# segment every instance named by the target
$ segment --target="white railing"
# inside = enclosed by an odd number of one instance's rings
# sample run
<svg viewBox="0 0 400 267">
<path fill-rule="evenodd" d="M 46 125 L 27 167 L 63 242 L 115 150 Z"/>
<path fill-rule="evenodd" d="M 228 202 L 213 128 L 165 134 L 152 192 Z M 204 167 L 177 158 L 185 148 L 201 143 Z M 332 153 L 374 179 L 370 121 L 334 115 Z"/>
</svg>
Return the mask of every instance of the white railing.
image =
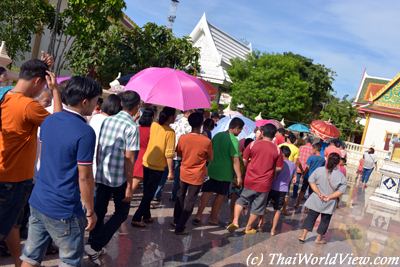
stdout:
<svg viewBox="0 0 400 267">
<path fill-rule="evenodd" d="M 349 170 L 351 170 L 351 171 L 350 175 L 354 177 L 356 172 L 359 165 L 359 162 L 363 155 L 370 147 L 364 146 L 357 144 L 349 142 L 345 142 L 346 144 L 347 158 L 347 165 Z M 377 161 L 378 169 L 383 165 L 384 161 L 390 158 L 390 152 L 383 150 L 375 149 L 375 154 L 377 158 Z M 379 183 L 380 179 L 380 174 L 375 170 L 373 174 L 370 179 L 370 184 L 375 186 Z"/>
</svg>

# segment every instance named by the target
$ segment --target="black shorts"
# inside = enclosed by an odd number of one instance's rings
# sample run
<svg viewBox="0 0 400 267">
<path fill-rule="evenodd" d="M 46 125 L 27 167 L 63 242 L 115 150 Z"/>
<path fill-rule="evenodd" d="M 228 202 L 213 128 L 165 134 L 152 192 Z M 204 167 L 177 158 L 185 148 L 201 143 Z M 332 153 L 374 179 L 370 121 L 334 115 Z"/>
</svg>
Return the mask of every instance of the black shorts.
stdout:
<svg viewBox="0 0 400 267">
<path fill-rule="evenodd" d="M 269 193 L 267 201 L 267 207 L 270 201 L 272 201 L 273 206 L 274 210 L 281 210 L 284 204 L 286 195 L 287 195 L 287 192 L 281 192 L 273 190 L 269 192 Z"/>
<path fill-rule="evenodd" d="M 7 236 L 11 230 L 13 226 L 20 226 L 23 220 L 24 214 L 24 208 L 28 200 L 32 190 L 33 184 L 31 179 L 26 181 L 13 183 L 1 182 L 0 185 L 0 241 L 4 240 Z"/>
<path fill-rule="evenodd" d="M 228 196 L 230 191 L 230 187 L 231 183 L 230 182 L 220 181 L 210 178 L 204 183 L 202 188 L 202 192 L 212 192 L 221 195 Z"/>
</svg>

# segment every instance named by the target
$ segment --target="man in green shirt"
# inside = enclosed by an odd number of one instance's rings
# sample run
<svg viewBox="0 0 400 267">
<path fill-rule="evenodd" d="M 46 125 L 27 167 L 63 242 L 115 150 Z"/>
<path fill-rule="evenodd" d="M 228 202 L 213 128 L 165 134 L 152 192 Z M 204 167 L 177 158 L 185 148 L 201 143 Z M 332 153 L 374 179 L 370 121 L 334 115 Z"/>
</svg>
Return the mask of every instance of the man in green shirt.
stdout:
<svg viewBox="0 0 400 267">
<path fill-rule="evenodd" d="M 211 213 L 209 220 L 209 224 L 218 225 L 219 220 L 218 219 L 220 210 L 223 203 L 228 195 L 231 182 L 234 182 L 234 178 L 236 174 L 236 180 L 235 182 L 238 187 L 242 187 L 242 177 L 240 165 L 240 159 L 239 144 L 237 137 L 243 129 L 244 123 L 240 118 L 233 118 L 230 123 L 228 131 L 219 133 L 215 135 L 212 141 L 214 154 L 214 159 L 210 163 L 208 167 L 208 174 L 209 178 L 203 185 L 200 205 L 196 217 L 193 221 L 193 224 L 200 224 L 203 212 L 208 203 L 208 201 L 215 192 L 216 196 L 213 202 Z"/>
</svg>

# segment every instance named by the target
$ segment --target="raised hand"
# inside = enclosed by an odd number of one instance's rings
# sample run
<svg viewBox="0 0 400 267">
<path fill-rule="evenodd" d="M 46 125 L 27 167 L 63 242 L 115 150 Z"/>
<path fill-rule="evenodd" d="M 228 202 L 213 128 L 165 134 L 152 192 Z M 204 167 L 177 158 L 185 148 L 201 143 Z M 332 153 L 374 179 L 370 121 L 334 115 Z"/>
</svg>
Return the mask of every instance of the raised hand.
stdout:
<svg viewBox="0 0 400 267">
<path fill-rule="evenodd" d="M 47 71 L 46 79 L 48 88 L 51 90 L 58 90 L 58 86 L 55 74 L 53 72 Z"/>
<path fill-rule="evenodd" d="M 52 68 L 54 64 L 54 60 L 53 56 L 49 55 L 51 54 L 46 53 L 43 51 L 41 51 L 41 60 L 45 62 L 48 66 L 50 70 Z"/>
</svg>

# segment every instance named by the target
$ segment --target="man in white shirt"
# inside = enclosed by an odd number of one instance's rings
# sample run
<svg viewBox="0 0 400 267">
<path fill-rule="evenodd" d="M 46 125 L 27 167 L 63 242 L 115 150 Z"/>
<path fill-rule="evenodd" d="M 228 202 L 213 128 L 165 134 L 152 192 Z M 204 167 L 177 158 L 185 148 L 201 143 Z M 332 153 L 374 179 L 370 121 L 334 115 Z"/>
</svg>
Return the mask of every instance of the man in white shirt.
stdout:
<svg viewBox="0 0 400 267">
<path fill-rule="evenodd" d="M 377 165 L 377 161 L 374 148 L 370 148 L 367 152 L 365 152 L 363 157 L 364 159 L 363 171 L 362 178 L 363 188 L 366 188 L 367 186 L 368 181 L 375 167 L 376 169 Z"/>
</svg>

